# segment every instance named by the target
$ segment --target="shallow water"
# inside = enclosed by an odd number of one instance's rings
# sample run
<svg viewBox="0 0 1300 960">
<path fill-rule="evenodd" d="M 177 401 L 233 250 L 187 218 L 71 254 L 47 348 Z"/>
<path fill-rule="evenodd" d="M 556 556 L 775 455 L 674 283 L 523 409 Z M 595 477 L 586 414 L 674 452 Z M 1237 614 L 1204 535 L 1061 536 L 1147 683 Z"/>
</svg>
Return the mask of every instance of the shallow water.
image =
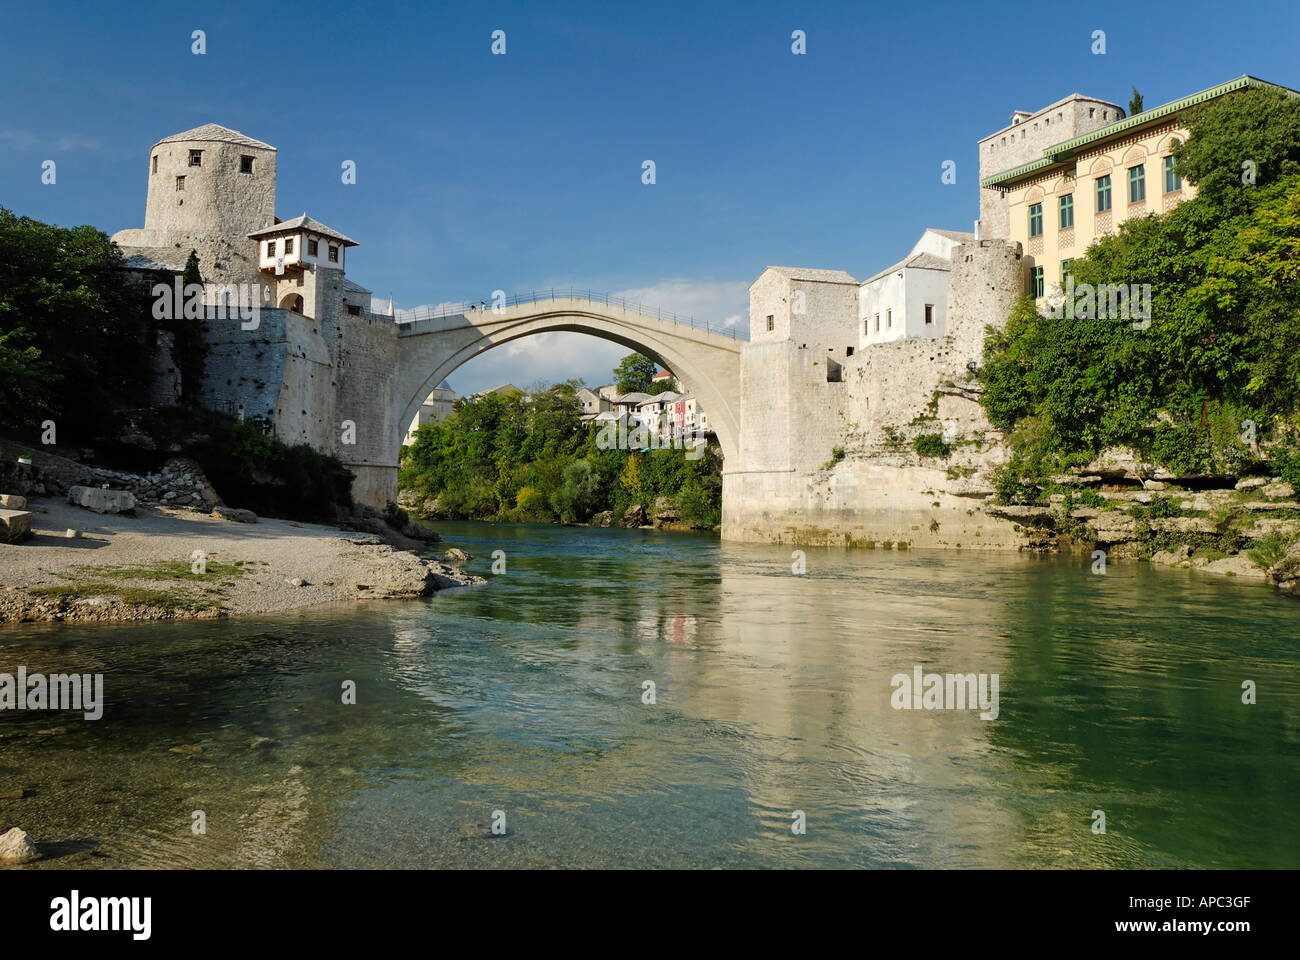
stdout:
<svg viewBox="0 0 1300 960">
<path fill-rule="evenodd" d="M 0 672 L 103 672 L 107 704 L 101 721 L 56 712 L 0 712 L 0 792 L 22 786 L 25 798 L 0 801 L 0 831 L 21 825 L 48 854 L 36 867 L 1298 867 L 1300 846 L 1294 799 L 1300 786 L 1300 604 L 1262 587 L 1188 572 L 1113 563 L 1098 577 L 1085 559 L 1044 560 L 1004 554 L 807 550 L 807 573 L 791 574 L 791 548 L 725 545 L 710 537 L 640 531 L 467 523 L 440 525 L 446 541 L 475 555 L 469 569 L 490 577 L 491 551 L 505 550 L 508 570 L 484 587 L 443 592 L 426 601 L 388 602 L 255 619 L 122 626 L 24 625 L 0 629 Z M 928 672 L 998 674 L 999 716 L 986 722 L 973 710 L 894 710 L 890 678 L 920 665 Z M 505 837 L 462 837 L 462 824 L 492 825 L 494 811 L 505 812 Z M 1258 684 L 1258 704 L 1242 704 L 1244 680 Z M 342 704 L 343 682 L 356 682 L 357 704 Z M 806 835 L 791 834 L 794 810 L 806 814 Z M 1105 811 L 1106 834 L 1093 833 L 1093 810 Z M 206 835 L 191 831 L 194 811 L 205 813 Z M 654 681 L 656 703 L 643 703 L 645 680 Z"/>
</svg>

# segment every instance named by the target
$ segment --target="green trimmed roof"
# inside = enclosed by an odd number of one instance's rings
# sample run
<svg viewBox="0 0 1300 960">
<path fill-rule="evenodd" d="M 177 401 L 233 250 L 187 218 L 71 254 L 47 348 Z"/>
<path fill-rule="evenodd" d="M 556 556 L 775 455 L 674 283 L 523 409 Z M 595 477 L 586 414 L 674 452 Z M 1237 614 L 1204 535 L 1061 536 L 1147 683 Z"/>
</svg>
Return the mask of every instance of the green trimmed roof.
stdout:
<svg viewBox="0 0 1300 960">
<path fill-rule="evenodd" d="M 1082 148 L 1093 143 L 1113 137 L 1172 115 L 1209 100 L 1237 90 L 1248 88 L 1278 88 L 1293 97 L 1300 97 L 1300 92 L 1246 75 L 1115 122 L 1088 133 L 1046 148 L 1043 157 L 982 179 L 981 187 L 1001 186 L 1024 176 L 1052 166 L 1065 164 Z"/>
</svg>

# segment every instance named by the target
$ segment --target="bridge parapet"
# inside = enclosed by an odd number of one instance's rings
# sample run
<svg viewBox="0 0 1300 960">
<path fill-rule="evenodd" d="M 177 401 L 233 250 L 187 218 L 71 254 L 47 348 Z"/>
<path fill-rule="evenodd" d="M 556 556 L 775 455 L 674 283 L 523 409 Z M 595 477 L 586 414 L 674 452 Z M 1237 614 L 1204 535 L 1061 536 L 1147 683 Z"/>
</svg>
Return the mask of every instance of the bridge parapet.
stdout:
<svg viewBox="0 0 1300 960">
<path fill-rule="evenodd" d="M 742 340 L 740 324 L 719 324 L 706 319 L 701 322 L 690 316 L 646 305 L 639 301 L 610 294 L 572 288 L 551 288 L 521 293 L 499 299 L 442 304 L 435 307 L 421 307 L 411 311 L 397 311 L 396 316 L 384 318 L 398 323 L 400 335 L 446 330 L 467 322 L 477 325 L 508 315 L 518 316 L 519 312 L 510 308 L 545 304 L 549 302 L 576 302 L 588 304 L 591 309 L 602 308 L 599 312 L 607 314 L 611 308 L 641 317 L 650 318 L 738 341 Z"/>
</svg>

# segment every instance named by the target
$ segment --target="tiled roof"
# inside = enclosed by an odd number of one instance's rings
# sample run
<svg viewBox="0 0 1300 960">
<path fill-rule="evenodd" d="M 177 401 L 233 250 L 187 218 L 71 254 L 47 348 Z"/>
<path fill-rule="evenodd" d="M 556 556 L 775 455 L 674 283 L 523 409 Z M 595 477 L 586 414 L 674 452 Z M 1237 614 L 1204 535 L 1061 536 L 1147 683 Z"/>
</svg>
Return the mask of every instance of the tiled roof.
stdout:
<svg viewBox="0 0 1300 960">
<path fill-rule="evenodd" d="M 313 232 L 323 236 L 339 240 L 344 246 L 356 246 L 357 242 L 313 219 L 304 212 L 298 217 L 269 226 L 253 232 L 247 235 L 252 238 L 275 235 L 281 233 L 302 230 Z"/>
<path fill-rule="evenodd" d="M 927 269 L 947 271 L 951 269 L 951 262 L 928 252 L 923 252 L 908 257 L 862 282 L 865 285 L 880 279 L 889 274 L 905 268 L 912 269 Z"/>
<path fill-rule="evenodd" d="M 171 135 L 159 141 L 155 145 L 174 142 L 195 141 L 223 142 L 275 151 L 277 148 L 236 131 L 213 123 L 209 123 L 184 132 Z"/>
<path fill-rule="evenodd" d="M 782 266 L 770 266 L 766 269 L 775 271 L 791 279 L 824 282 L 853 283 L 857 282 L 851 275 L 844 271 L 823 269 L 786 267 Z"/>
<path fill-rule="evenodd" d="M 999 186 L 1050 166 L 1068 161 L 1078 149 L 1092 143 L 1113 137 L 1169 116 L 1206 101 L 1240 89 L 1251 88 L 1266 88 L 1279 89 L 1293 97 L 1300 97 L 1299 92 L 1247 75 L 1235 79 L 1117 121 L 1080 136 L 1046 147 L 1043 157 L 985 178 L 981 182 L 982 187 Z"/>
<path fill-rule="evenodd" d="M 974 233 L 949 230 L 935 228 L 927 228 L 927 232 L 933 233 L 958 242 L 973 242 L 975 238 Z"/>
</svg>

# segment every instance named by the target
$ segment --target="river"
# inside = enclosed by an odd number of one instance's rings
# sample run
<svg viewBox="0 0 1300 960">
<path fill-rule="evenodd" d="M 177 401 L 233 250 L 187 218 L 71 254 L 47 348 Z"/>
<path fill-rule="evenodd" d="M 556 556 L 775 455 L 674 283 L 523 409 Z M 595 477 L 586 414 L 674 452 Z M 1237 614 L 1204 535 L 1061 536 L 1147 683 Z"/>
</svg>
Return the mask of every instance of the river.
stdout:
<svg viewBox="0 0 1300 960">
<path fill-rule="evenodd" d="M 468 549 L 489 585 L 443 592 L 425 601 L 385 602 L 260 618 L 128 625 L 15 625 L 0 631 L 0 671 L 103 673 L 106 704 L 102 720 L 51 712 L 0 712 L 0 794 L 17 785 L 25 797 L 0 801 L 0 832 L 21 825 L 47 853 L 33 868 L 170 867 L 964 867 L 1300 867 L 1300 656 L 1300 604 L 1263 586 L 1117 561 L 1099 576 L 1084 557 L 1046 559 L 996 553 L 806 550 L 806 573 L 792 573 L 792 548 L 725 544 L 710 536 L 556 525 L 440 524 L 446 543 Z M 927 672 L 998 675 L 998 717 L 986 721 L 976 709 L 894 709 L 892 676 Z M 491 576 L 492 551 L 504 550 L 506 572 Z M 1258 703 L 1243 704 L 1243 681 L 1256 683 Z M 505 836 L 481 835 L 504 814 Z M 343 703 L 345 683 L 355 684 L 356 704 Z M 806 832 L 791 832 L 801 810 Z"/>
</svg>

